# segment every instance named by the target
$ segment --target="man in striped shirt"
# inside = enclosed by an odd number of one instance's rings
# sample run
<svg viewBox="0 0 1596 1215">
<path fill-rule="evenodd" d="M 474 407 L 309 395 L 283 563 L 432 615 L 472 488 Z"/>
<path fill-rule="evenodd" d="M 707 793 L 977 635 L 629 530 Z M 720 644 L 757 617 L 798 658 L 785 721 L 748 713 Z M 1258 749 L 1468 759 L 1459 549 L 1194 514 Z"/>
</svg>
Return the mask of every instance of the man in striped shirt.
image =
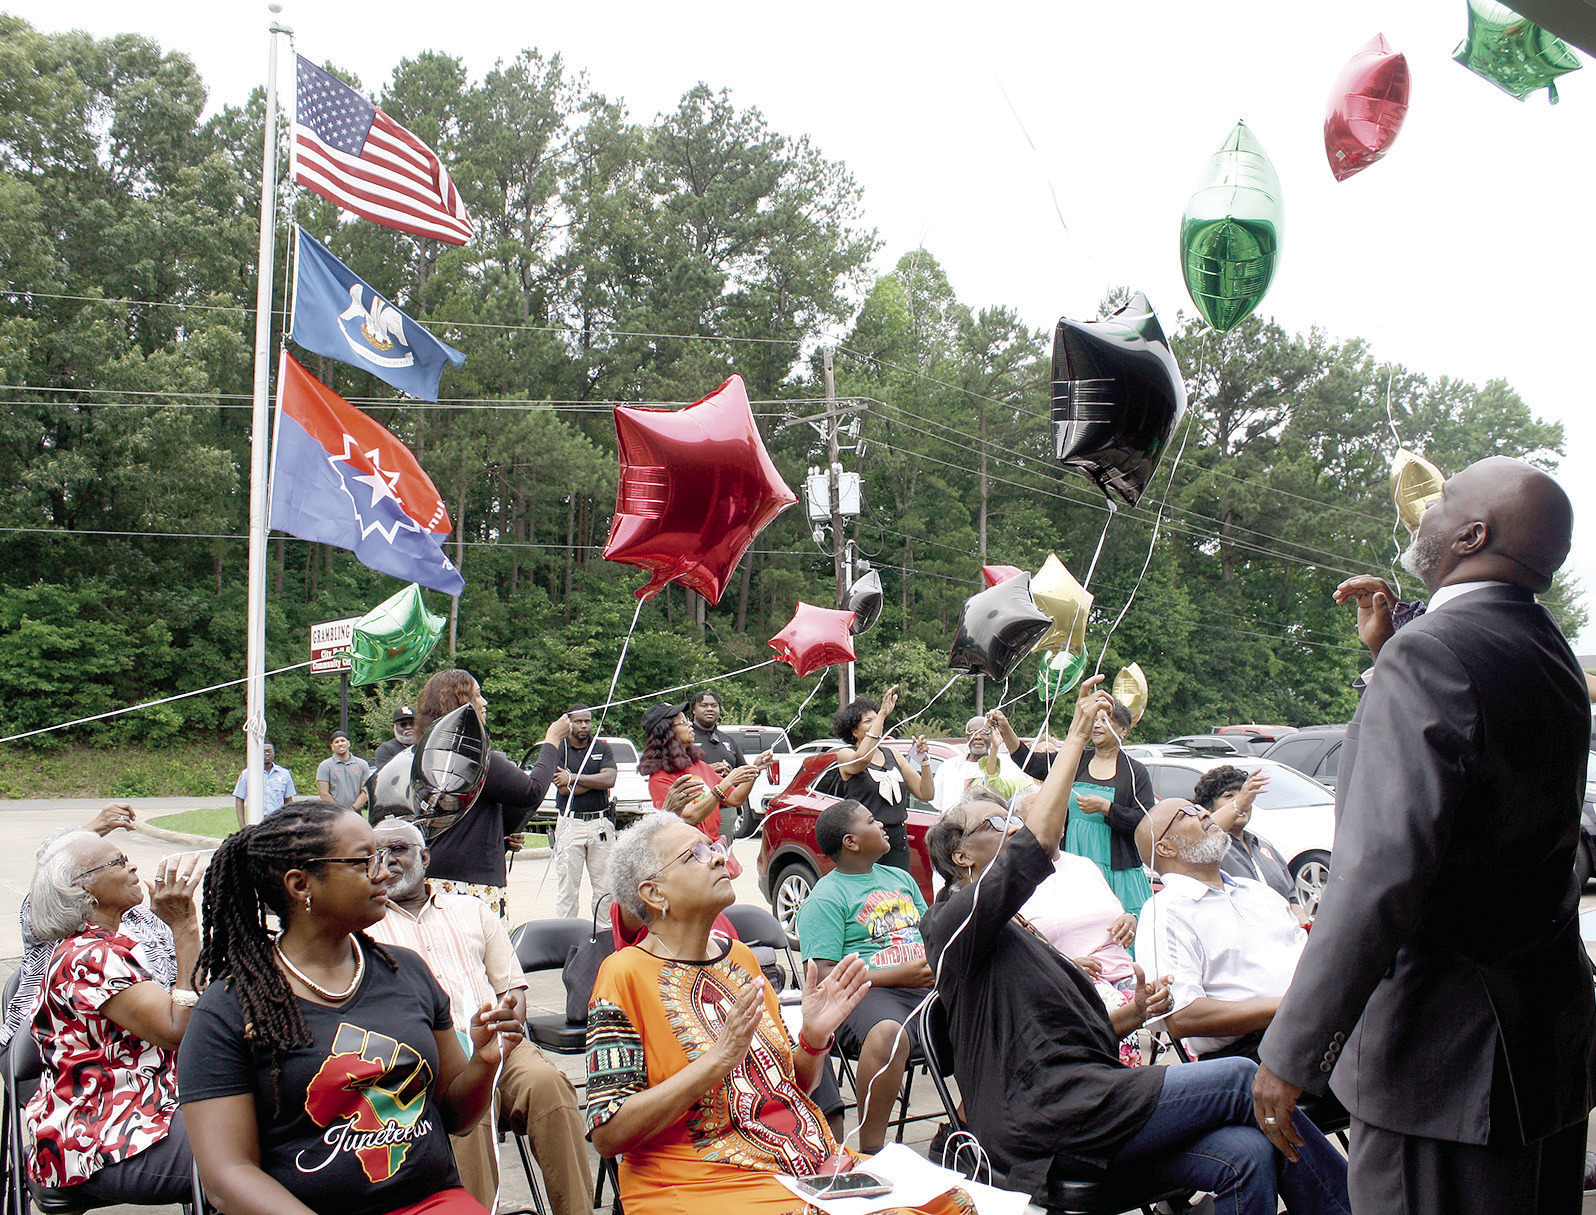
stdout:
<svg viewBox="0 0 1596 1215">
<path fill-rule="evenodd" d="M 389 817 L 375 827 L 379 847 L 388 850 L 387 917 L 367 930 L 376 941 L 405 947 L 422 956 L 449 997 L 455 1030 L 465 1039 L 473 1013 L 508 994 L 524 1021 L 526 982 L 501 919 L 478 897 L 429 890 L 425 870 L 430 857 L 417 828 L 407 820 Z M 531 1042 L 524 1040 L 504 1059 L 499 1080 L 498 1116 L 516 1133 L 527 1135 L 543 1175 L 555 1215 L 590 1214 L 593 1183 L 580 1105 L 572 1084 Z M 495 1119 L 484 1119 L 470 1134 L 451 1138 L 463 1184 L 491 1213 L 495 1208 L 499 1181 Z"/>
</svg>

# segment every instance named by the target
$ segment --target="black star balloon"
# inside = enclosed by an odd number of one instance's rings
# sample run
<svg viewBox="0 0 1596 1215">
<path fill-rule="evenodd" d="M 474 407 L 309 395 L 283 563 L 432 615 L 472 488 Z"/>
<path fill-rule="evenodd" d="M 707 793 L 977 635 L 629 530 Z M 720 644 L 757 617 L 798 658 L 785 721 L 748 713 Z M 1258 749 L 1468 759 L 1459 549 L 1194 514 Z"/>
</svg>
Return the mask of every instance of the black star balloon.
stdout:
<svg viewBox="0 0 1596 1215">
<path fill-rule="evenodd" d="M 1155 313 L 1142 293 L 1137 292 L 1123 307 L 1099 321 L 1079 321 L 1061 317 L 1056 328 L 1052 361 L 1054 446 L 1056 459 L 1078 470 L 1106 494 L 1111 489 L 1133 507 L 1152 478 L 1153 472 L 1186 407 L 1186 395 L 1182 375 Z"/>
<path fill-rule="evenodd" d="M 1030 575 L 1023 573 L 969 597 L 963 607 L 959 628 L 951 650 L 949 668 L 1000 679 L 1006 678 L 1016 665 L 1030 653 L 1038 640 L 1052 627 L 1052 619 L 1037 608 L 1030 594 Z"/>
<path fill-rule="evenodd" d="M 851 611 L 855 614 L 851 629 L 854 635 L 862 634 L 874 626 L 879 619 L 884 605 L 884 593 L 879 573 L 873 569 L 855 581 L 845 594 L 839 606 L 840 610 Z"/>
</svg>

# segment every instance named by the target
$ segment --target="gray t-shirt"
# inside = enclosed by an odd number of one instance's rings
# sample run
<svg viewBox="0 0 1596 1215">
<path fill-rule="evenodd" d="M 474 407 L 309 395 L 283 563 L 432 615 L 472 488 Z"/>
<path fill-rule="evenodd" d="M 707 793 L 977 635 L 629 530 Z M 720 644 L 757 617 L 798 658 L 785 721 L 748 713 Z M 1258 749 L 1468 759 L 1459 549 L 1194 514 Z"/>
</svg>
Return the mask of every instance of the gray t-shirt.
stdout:
<svg viewBox="0 0 1596 1215">
<path fill-rule="evenodd" d="M 352 754 L 343 761 L 331 755 L 317 766 L 316 781 L 327 783 L 331 800 L 343 806 L 352 806 L 361 793 L 371 769 L 365 760 Z"/>
</svg>

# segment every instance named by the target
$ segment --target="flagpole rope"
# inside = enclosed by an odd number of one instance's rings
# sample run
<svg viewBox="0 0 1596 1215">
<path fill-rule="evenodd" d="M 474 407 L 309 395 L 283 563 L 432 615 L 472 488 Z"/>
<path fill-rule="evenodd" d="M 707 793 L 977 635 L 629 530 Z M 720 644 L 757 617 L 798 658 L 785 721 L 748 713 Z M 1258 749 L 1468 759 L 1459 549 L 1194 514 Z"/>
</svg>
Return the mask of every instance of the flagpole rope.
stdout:
<svg viewBox="0 0 1596 1215">
<path fill-rule="evenodd" d="M 6 743 L 109 718 L 247 683 L 250 677 L 245 677 L 106 712 L 0 738 L 0 744 Z M 263 673 L 267 677 L 311 666 L 310 659 L 306 661 Z"/>
</svg>

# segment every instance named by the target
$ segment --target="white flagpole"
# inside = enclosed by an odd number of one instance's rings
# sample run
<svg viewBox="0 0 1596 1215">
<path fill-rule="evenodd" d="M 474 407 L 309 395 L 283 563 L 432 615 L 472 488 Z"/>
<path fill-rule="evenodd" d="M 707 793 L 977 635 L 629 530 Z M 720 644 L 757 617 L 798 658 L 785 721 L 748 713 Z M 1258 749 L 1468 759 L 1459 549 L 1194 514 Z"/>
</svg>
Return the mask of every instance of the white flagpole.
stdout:
<svg viewBox="0 0 1596 1215">
<path fill-rule="evenodd" d="M 266 554 L 269 525 L 267 487 L 268 469 L 269 391 L 277 178 L 277 34 L 292 32 L 274 18 L 270 26 L 260 217 L 252 419 L 247 604 L 247 698 L 246 703 L 247 769 L 246 819 L 252 824 L 262 820 L 264 806 L 265 678 Z M 282 12 L 280 3 L 267 6 L 274 15 Z"/>
</svg>

